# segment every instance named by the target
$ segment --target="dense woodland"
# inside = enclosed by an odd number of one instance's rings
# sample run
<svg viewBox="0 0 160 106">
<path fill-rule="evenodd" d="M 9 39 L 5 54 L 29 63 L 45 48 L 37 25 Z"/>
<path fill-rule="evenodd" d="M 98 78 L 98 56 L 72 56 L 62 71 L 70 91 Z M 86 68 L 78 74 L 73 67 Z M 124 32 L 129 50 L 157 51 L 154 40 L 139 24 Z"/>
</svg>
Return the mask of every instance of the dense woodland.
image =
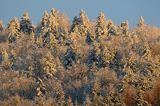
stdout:
<svg viewBox="0 0 160 106">
<path fill-rule="evenodd" d="M 49 13 L 45 11 L 40 22 L 36 25 L 33 24 L 29 17 L 28 12 L 24 13 L 20 19 L 14 18 L 8 22 L 7 26 L 5 28 L 2 21 L 0 21 L 0 106 L 160 106 L 160 29 L 146 24 L 144 18 L 141 17 L 135 28 L 129 29 L 129 22 L 127 21 L 122 22 L 121 25 L 115 25 L 113 21 L 109 19 L 102 13 L 100 13 L 95 21 L 91 21 L 83 10 L 81 10 L 78 16 L 75 16 L 72 22 L 63 13 L 53 8 Z"/>
</svg>

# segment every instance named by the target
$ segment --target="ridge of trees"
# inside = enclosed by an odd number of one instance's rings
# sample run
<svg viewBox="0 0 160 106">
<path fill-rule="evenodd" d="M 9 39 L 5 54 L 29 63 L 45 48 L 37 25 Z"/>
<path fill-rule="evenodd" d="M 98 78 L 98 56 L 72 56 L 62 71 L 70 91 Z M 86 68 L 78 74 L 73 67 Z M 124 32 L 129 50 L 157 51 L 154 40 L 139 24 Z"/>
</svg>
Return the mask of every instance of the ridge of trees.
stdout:
<svg viewBox="0 0 160 106">
<path fill-rule="evenodd" d="M 10 20 L 6 28 L 4 26 L 2 21 L 0 21 L 0 85 L 0 105 L 6 106 L 14 105 L 12 106 L 153 106 L 160 106 L 160 86 L 159 84 L 160 78 L 160 28 L 152 27 L 146 24 L 144 18 L 141 16 L 136 28 L 130 29 L 129 24 L 127 20 L 123 22 L 119 26 L 115 25 L 113 21 L 105 17 L 104 13 L 100 13 L 95 21 L 90 20 L 84 10 L 80 11 L 79 16 L 75 16 L 72 23 L 70 23 L 68 17 L 56 9 L 52 9 L 49 13 L 45 11 L 39 24 L 36 27 L 31 21 L 27 12 L 23 14 L 21 19 L 14 18 Z"/>
</svg>

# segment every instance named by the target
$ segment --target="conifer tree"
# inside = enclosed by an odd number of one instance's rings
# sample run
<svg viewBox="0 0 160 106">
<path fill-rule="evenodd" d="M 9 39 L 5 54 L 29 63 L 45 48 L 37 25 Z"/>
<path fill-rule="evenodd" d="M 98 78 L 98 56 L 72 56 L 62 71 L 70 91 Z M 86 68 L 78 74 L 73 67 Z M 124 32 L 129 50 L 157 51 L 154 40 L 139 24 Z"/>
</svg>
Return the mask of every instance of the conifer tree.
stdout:
<svg viewBox="0 0 160 106">
<path fill-rule="evenodd" d="M 8 61 L 9 57 L 7 52 L 8 51 L 4 50 L 2 52 L 3 57 L 3 61 Z"/>
<path fill-rule="evenodd" d="M 100 94 L 100 90 L 101 90 L 100 86 L 101 86 L 100 82 L 96 80 L 94 83 L 92 91 L 93 95 L 99 96 Z"/>
<path fill-rule="evenodd" d="M 86 15 L 84 10 L 81 10 L 79 15 L 80 23 L 86 28 L 87 28 L 89 24 L 89 20 L 87 16 L 88 15 Z"/>
<path fill-rule="evenodd" d="M 108 32 L 108 36 L 115 35 L 117 35 L 117 29 L 116 25 L 113 25 L 115 24 L 111 21 L 113 20 L 107 20 L 107 26 Z"/>
<path fill-rule="evenodd" d="M 41 21 L 41 26 L 42 34 L 44 34 L 48 31 L 48 27 L 49 15 L 47 11 L 45 11 Z"/>
<path fill-rule="evenodd" d="M 94 39 L 94 38 L 89 31 L 87 31 L 86 36 L 86 41 L 89 45 L 93 43 Z"/>
<path fill-rule="evenodd" d="M 20 25 L 20 29 L 23 33 L 28 34 L 30 34 L 34 32 L 34 27 L 31 22 L 29 17 L 28 12 L 25 12 L 21 18 Z"/>
<path fill-rule="evenodd" d="M 150 59 L 151 61 L 151 53 L 149 45 L 147 41 L 144 41 L 144 52 L 142 57 L 143 57 L 149 61 Z"/>
<path fill-rule="evenodd" d="M 52 77 L 56 72 L 56 66 L 54 61 L 53 58 L 52 54 L 50 53 L 51 52 L 47 53 L 45 57 L 41 60 L 42 69 L 44 74 L 45 74 L 49 77 Z"/>
<path fill-rule="evenodd" d="M 99 40 L 101 40 L 107 37 L 108 36 L 108 32 L 107 23 L 104 13 L 101 12 L 98 17 L 97 19 L 96 26 L 96 32 L 95 30 L 96 34 L 96 38 Z"/>
<path fill-rule="evenodd" d="M 90 25 L 89 20 L 87 16 L 84 11 L 85 10 L 81 10 L 79 14 L 79 17 L 75 16 L 73 22 L 71 23 L 73 23 L 71 27 L 71 32 L 74 32 L 77 28 L 79 32 L 82 36 L 84 36 L 88 33 L 86 32 L 90 30 Z"/>
<path fill-rule="evenodd" d="M 96 66 L 98 62 L 98 55 L 99 55 L 101 51 L 100 50 L 100 46 L 99 42 L 95 42 L 90 46 L 92 47 L 88 55 L 87 60 L 88 66 L 91 66 L 95 63 Z"/>
<path fill-rule="evenodd" d="M 55 46 L 56 48 L 57 44 L 57 41 L 55 37 L 51 32 L 48 32 L 46 33 L 42 36 L 43 44 L 44 47 L 47 47 L 51 49 Z"/>
<path fill-rule="evenodd" d="M 54 45 L 55 47 L 57 43 L 56 37 L 55 39 L 56 36 L 54 34 L 55 29 L 54 31 L 55 26 L 54 28 L 55 22 L 55 11 L 57 10 L 52 9 L 51 13 L 49 15 L 45 10 L 45 12 L 42 18 L 41 23 L 41 32 L 42 36 L 40 36 L 41 38 L 39 39 L 42 39 L 43 46 L 46 47 L 47 47 L 51 49 Z"/>
<path fill-rule="evenodd" d="M 49 31 L 53 32 L 53 34 L 57 39 L 59 37 L 58 30 L 59 23 L 58 22 L 58 17 L 57 13 L 58 15 L 58 10 L 57 10 L 53 8 L 51 11 L 51 13 L 49 15 L 49 24 L 48 22 L 49 27 Z"/>
<path fill-rule="evenodd" d="M 105 46 L 101 44 L 100 53 L 99 53 L 97 58 L 98 60 L 97 66 L 100 67 L 105 67 L 108 63 L 109 65 L 110 60 L 111 62 L 114 57 L 114 55 L 113 51 L 111 51 Z"/>
<path fill-rule="evenodd" d="M 0 20 L 0 30 L 1 32 L 4 28 L 3 27 L 3 22 L 4 21 Z"/>
<path fill-rule="evenodd" d="M 73 106 L 72 98 L 69 96 L 66 106 Z"/>
<path fill-rule="evenodd" d="M 1 55 L 2 53 L 2 67 L 5 69 L 9 69 L 11 64 L 11 62 L 9 60 L 9 55 L 6 50 L 2 50 Z"/>
<path fill-rule="evenodd" d="M 53 44 L 53 40 L 55 44 L 56 43 L 60 44 L 64 43 L 64 41 L 66 37 L 66 32 L 64 32 L 64 29 L 63 31 L 59 24 L 60 19 L 58 15 L 61 13 L 57 10 L 53 8 L 50 13 L 49 15 L 46 11 L 44 14 L 42 18 L 41 25 L 41 29 L 42 37 L 44 45 L 48 46 L 46 47 L 50 46 L 48 47 L 51 48 L 51 44 Z"/>
<path fill-rule="evenodd" d="M 139 21 L 138 26 L 141 27 L 145 25 L 145 21 L 143 17 L 141 16 Z"/>
<path fill-rule="evenodd" d="M 77 61 L 76 51 L 74 46 L 70 46 L 67 50 L 64 56 L 63 61 L 64 66 L 67 70 L 70 66 L 71 68 Z"/>
<path fill-rule="evenodd" d="M 79 23 L 80 25 L 80 21 L 78 17 L 76 15 L 73 20 L 71 28 L 71 32 L 74 32 L 76 28 L 77 30 L 78 28 Z"/>
<path fill-rule="evenodd" d="M 20 24 L 17 18 L 12 19 L 8 24 L 9 36 L 8 38 L 10 42 L 14 42 L 16 39 L 20 37 L 20 31 L 19 33 L 20 29 Z"/>
<path fill-rule="evenodd" d="M 92 103 L 91 103 L 89 95 L 86 95 L 85 101 L 84 104 L 86 106 L 92 106 Z"/>
<path fill-rule="evenodd" d="M 128 29 L 129 31 L 129 24 L 127 20 L 125 22 L 121 23 L 121 26 L 122 34 L 124 34 L 124 36 L 128 36 L 129 32 Z"/>
</svg>

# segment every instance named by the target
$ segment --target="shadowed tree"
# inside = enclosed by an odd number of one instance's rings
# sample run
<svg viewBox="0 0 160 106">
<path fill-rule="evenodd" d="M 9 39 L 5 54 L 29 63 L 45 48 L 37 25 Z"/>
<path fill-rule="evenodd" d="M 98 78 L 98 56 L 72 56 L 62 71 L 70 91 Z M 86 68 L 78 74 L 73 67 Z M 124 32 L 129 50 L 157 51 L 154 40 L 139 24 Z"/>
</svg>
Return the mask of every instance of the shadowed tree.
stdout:
<svg viewBox="0 0 160 106">
<path fill-rule="evenodd" d="M 90 30 L 90 22 L 87 16 L 84 11 L 85 10 L 81 10 L 79 14 L 79 17 L 75 16 L 73 20 L 70 32 L 74 32 L 77 28 L 79 32 L 82 36 L 84 36 L 88 33 L 86 32 Z"/>
<path fill-rule="evenodd" d="M 77 61 L 76 51 L 74 47 L 72 46 L 73 47 L 69 47 L 66 52 L 63 59 L 63 64 L 66 69 L 67 69 L 75 65 Z"/>
<path fill-rule="evenodd" d="M 21 18 L 20 23 L 20 31 L 21 31 L 26 34 L 30 34 L 34 32 L 34 27 L 29 18 L 28 12 L 25 12 Z"/>
</svg>

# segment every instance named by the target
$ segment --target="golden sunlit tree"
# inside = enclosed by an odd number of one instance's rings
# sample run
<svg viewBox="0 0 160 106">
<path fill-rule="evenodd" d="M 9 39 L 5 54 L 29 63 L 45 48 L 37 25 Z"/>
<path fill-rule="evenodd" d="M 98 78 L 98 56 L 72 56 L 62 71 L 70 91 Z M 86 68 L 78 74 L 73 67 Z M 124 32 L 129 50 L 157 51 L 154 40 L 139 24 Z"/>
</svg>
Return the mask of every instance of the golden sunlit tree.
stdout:
<svg viewBox="0 0 160 106">
<path fill-rule="evenodd" d="M 53 76 L 56 72 L 56 65 L 54 61 L 54 59 L 51 53 L 50 52 L 45 55 L 47 56 L 44 56 L 44 59 L 43 57 L 41 61 L 43 73 L 47 75 L 49 77 L 53 77 Z"/>
<path fill-rule="evenodd" d="M 8 27 L 7 28 L 9 32 L 9 37 L 8 38 L 9 42 L 13 42 L 18 38 L 20 37 L 20 24 L 17 18 L 12 19 L 8 24 Z"/>
<path fill-rule="evenodd" d="M 145 21 L 143 17 L 141 15 L 138 25 L 139 27 L 143 27 L 145 25 Z"/>
<path fill-rule="evenodd" d="M 124 36 L 128 36 L 129 33 L 128 29 L 129 31 L 129 23 L 127 19 L 126 21 L 121 23 L 121 26 L 122 34 L 124 34 Z"/>
<path fill-rule="evenodd" d="M 108 36 L 108 32 L 107 23 L 104 13 L 101 12 L 98 17 L 97 20 L 96 25 L 96 29 L 95 33 L 96 31 L 96 36 L 97 40 L 103 41 L 101 40 L 103 40 Z"/>
<path fill-rule="evenodd" d="M 0 30 L 1 32 L 4 28 L 3 27 L 3 22 L 4 21 L 0 20 Z"/>
<path fill-rule="evenodd" d="M 71 30 L 69 31 L 73 32 L 77 30 L 78 28 L 78 30 L 81 35 L 82 36 L 86 36 L 88 30 L 89 32 L 90 30 L 90 20 L 89 20 L 87 15 L 86 14 L 84 10 L 81 10 L 79 14 L 79 17 L 75 16 L 72 23 Z"/>
</svg>

